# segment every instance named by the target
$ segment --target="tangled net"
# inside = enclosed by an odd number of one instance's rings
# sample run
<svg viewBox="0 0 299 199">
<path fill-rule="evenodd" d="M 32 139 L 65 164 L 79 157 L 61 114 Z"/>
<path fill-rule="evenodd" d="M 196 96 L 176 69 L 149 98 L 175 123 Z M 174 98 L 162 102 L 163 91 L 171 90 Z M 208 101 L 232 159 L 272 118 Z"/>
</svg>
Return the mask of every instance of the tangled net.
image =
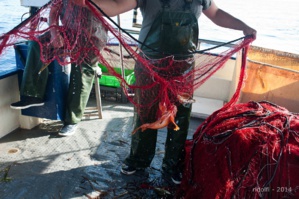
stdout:
<svg viewBox="0 0 299 199">
<path fill-rule="evenodd" d="M 38 10 L 37 14 L 29 18 L 13 29 L 0 37 L 0 56 L 6 48 L 25 39 L 38 42 L 41 49 L 41 60 L 46 64 L 56 60 L 63 66 L 71 62 L 78 64 L 90 60 L 94 55 L 100 63 L 108 68 L 109 74 L 118 78 L 125 94 L 130 101 L 139 111 L 159 103 L 165 106 L 162 110 L 168 110 L 192 97 L 192 93 L 225 64 L 228 59 L 243 48 L 241 70 L 238 87 L 232 99 L 222 108 L 211 115 L 203 124 L 199 126 L 192 139 L 186 144 L 186 168 L 184 178 L 178 194 L 186 198 L 203 198 L 207 199 L 220 198 L 299 198 L 299 167 L 299 151 L 298 142 L 299 116 L 283 108 L 268 102 L 251 102 L 244 104 L 237 104 L 245 73 L 247 49 L 252 41 L 251 37 L 246 37 L 232 47 L 215 56 L 209 51 L 195 55 L 196 60 L 200 59 L 192 70 L 181 72 L 186 62 L 193 61 L 188 59 L 176 60 L 174 56 L 166 55 L 158 59 L 148 59 L 138 47 L 138 41 L 124 31 L 119 31 L 104 14 L 99 14 L 100 8 L 94 6 L 91 1 L 86 1 L 88 8 L 82 8 L 69 3 L 63 8 L 64 0 L 53 0 Z M 140 76 L 144 77 L 143 84 L 135 85 L 128 84 L 123 74 L 119 73 L 115 68 L 121 65 L 119 56 L 122 56 L 124 69 L 133 69 L 135 61 L 143 67 Z M 63 39 L 63 46 L 57 49 L 52 48 L 57 40 L 48 36 L 47 40 L 40 40 L 41 36 L 47 35 L 51 30 L 56 31 Z M 65 10 L 60 25 L 49 25 L 49 10 L 54 7 L 58 9 L 56 19 Z M 129 91 L 140 92 L 140 95 L 147 99 L 146 103 L 141 103 L 130 95 Z M 116 42 L 122 47 L 124 53 L 118 53 L 112 44 Z M 155 87 L 157 92 L 150 92 Z"/>
<path fill-rule="evenodd" d="M 218 110 L 210 116 L 203 124 L 199 126 L 192 140 L 188 141 L 186 148 L 187 152 L 185 176 L 180 191 L 184 198 L 203 198 L 207 199 L 218 198 L 294 198 L 299 198 L 299 119 L 299 115 L 290 112 L 284 108 L 268 102 L 251 102 L 235 105 Z"/>
<path fill-rule="evenodd" d="M 231 48 L 210 59 L 204 56 L 210 52 L 205 52 L 205 54 L 197 54 L 196 57 L 201 57 L 201 61 L 196 63 L 194 69 L 181 74 L 180 67 L 184 68 L 184 64 L 191 60 L 176 60 L 171 55 L 155 60 L 149 60 L 137 46 L 138 42 L 129 34 L 116 28 L 114 24 L 105 17 L 105 14 L 99 14 L 101 10 L 90 1 L 86 1 L 88 8 L 79 7 L 70 3 L 70 1 L 58 0 L 54 0 L 39 9 L 37 13 L 24 21 L 19 25 L 7 33 L 0 36 L 0 55 L 2 55 L 5 49 L 10 46 L 25 39 L 35 41 L 39 43 L 41 50 L 41 60 L 46 64 L 56 60 L 63 66 L 69 63 L 74 63 L 79 64 L 95 56 L 100 63 L 107 67 L 109 74 L 118 78 L 125 94 L 138 110 L 142 108 L 149 108 L 155 104 L 162 103 L 168 109 L 174 105 L 178 105 L 181 101 L 182 96 L 186 98 L 192 96 L 193 91 L 199 87 L 219 69 L 223 66 L 228 59 L 241 49 L 247 48 L 252 41 L 252 38 L 245 38 Z M 146 82 L 142 85 L 130 85 L 127 83 L 124 75 L 119 73 L 114 67 L 120 68 L 120 59 L 119 55 L 123 57 L 123 68 L 132 70 L 136 61 L 142 65 L 143 71 L 140 75 L 154 81 Z M 59 25 L 49 25 L 49 15 L 51 7 L 58 9 L 55 18 L 62 17 Z M 53 48 L 58 39 L 49 36 L 49 31 L 56 31 L 63 39 L 63 45 L 59 48 Z M 140 95 L 150 100 L 142 104 L 129 94 L 136 91 L 140 91 Z M 124 53 L 117 53 L 119 47 L 112 46 L 117 41 L 121 46 Z M 150 90 L 154 87 L 158 89 L 158 93 L 151 93 Z M 240 78 L 240 82 L 242 82 L 244 75 L 244 70 Z M 155 67 L 158 62 L 162 67 Z M 41 39 L 41 37 L 47 37 L 47 39 Z M 185 81 L 189 79 L 195 80 L 193 81 Z M 245 69 L 244 62 L 242 68 Z M 66 3 L 64 7 L 62 3 Z"/>
</svg>

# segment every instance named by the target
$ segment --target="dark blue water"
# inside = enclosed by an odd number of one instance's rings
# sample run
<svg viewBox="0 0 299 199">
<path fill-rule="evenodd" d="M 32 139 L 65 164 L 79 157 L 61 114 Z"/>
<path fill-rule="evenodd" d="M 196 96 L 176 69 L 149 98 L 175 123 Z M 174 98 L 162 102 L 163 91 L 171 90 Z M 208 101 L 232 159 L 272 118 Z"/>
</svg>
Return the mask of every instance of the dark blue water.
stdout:
<svg viewBox="0 0 299 199">
<path fill-rule="evenodd" d="M 20 1 L 12 0 L 1 0 L 0 3 L 0 10 L 1 8 L 0 17 L 0 34 L 6 33 L 7 32 L 12 29 L 22 21 L 22 15 L 24 14 L 24 19 L 28 17 L 30 15 L 28 14 L 26 15 L 25 13 L 29 11 L 29 8 L 24 7 L 20 6 Z M 12 70 L 16 67 L 14 53 L 13 47 L 10 47 L 5 50 L 4 54 L 0 56 L 0 72 Z"/>
</svg>

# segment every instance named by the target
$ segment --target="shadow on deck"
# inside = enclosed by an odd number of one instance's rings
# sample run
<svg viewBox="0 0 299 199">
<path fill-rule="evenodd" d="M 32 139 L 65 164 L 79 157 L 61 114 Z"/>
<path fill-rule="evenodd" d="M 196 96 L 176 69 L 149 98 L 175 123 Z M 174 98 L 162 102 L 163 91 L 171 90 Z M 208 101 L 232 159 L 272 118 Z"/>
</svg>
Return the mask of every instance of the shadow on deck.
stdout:
<svg viewBox="0 0 299 199">
<path fill-rule="evenodd" d="M 122 162 L 129 152 L 130 146 L 130 132 L 132 131 L 133 111 L 133 106 L 129 103 L 117 103 L 112 101 L 102 100 L 103 115 L 103 119 L 97 119 L 95 100 L 91 96 L 83 121 L 79 123 L 79 127 L 76 134 L 70 137 L 59 137 L 57 134 L 62 125 L 61 121 L 55 121 L 45 120 L 43 123 L 31 130 L 19 129 L 0 139 L 0 150 L 1 154 L 0 159 L 0 199 L 37 198 L 101 198 L 135 198 L 172 198 L 171 195 L 166 194 L 165 187 L 171 192 L 175 189 L 174 185 L 170 183 L 169 179 L 163 177 L 161 173 L 161 166 L 164 153 L 164 144 L 166 137 L 166 129 L 159 130 L 156 154 L 150 168 L 130 176 L 121 175 L 120 170 Z M 192 118 L 189 130 L 189 139 L 203 120 L 196 118 Z"/>
</svg>

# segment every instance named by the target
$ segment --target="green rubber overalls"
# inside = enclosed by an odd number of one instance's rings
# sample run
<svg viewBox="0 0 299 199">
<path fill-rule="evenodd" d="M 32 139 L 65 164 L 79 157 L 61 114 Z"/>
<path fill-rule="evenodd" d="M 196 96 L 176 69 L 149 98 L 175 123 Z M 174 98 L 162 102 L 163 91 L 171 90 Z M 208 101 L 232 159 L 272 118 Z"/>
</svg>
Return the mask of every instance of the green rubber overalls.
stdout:
<svg viewBox="0 0 299 199">
<path fill-rule="evenodd" d="M 84 59 L 80 65 L 72 64 L 71 67 L 70 82 L 67 96 L 65 117 L 64 122 L 67 124 L 74 124 L 80 122 L 87 104 L 94 80 L 94 71 L 98 66 L 97 57 L 91 49 L 87 57 L 79 58 L 80 60 Z M 21 95 L 44 99 L 48 76 L 48 68 L 45 69 L 39 74 L 40 69 L 45 65 L 40 61 L 40 47 L 38 43 L 30 40 L 29 44 L 29 48 L 21 86 Z M 80 7 L 74 6 L 72 11 L 73 16 L 76 17 L 78 12 L 84 12 L 87 20 L 82 24 L 77 24 L 74 20 L 72 30 L 68 34 L 74 34 L 76 28 L 81 26 L 82 29 L 86 31 L 90 31 L 90 36 L 83 35 L 79 34 L 78 41 L 85 42 L 84 44 L 91 47 L 96 46 L 100 49 L 105 45 L 102 42 L 107 34 L 100 29 L 100 24 L 95 19 L 95 18 L 88 8 L 82 11 Z M 50 33 L 48 32 L 39 38 L 40 43 L 49 42 L 50 37 Z M 64 14 L 68 4 L 68 0 L 63 0 L 63 7 L 60 14 L 61 19 L 64 19 Z M 76 38 L 74 35 L 70 35 L 71 37 Z M 71 27 L 69 23 L 67 27 Z"/>
<path fill-rule="evenodd" d="M 183 61 L 189 58 L 193 58 L 191 52 L 196 49 L 198 40 L 198 25 L 196 17 L 190 11 L 190 1 L 185 0 L 188 8 L 183 11 L 175 12 L 168 9 L 167 3 L 162 2 L 163 8 L 156 18 L 141 48 L 143 52 L 155 66 L 161 67 L 165 64 L 156 60 L 170 55 L 174 55 L 175 60 L 181 60 L 173 64 L 176 70 L 174 75 L 181 75 L 193 69 L 194 65 L 194 61 Z M 183 158 L 185 142 L 188 132 L 191 110 L 191 104 L 177 106 L 178 110 L 175 120 L 180 128 L 179 132 L 169 128 L 167 134 L 165 145 L 165 154 L 162 166 L 163 171 L 170 174 L 177 172 L 178 164 Z M 148 129 L 143 132 L 139 131 L 132 136 L 130 153 L 123 163 L 138 168 L 145 168 L 150 166 L 151 162 L 154 157 L 155 153 L 157 137 L 157 130 Z M 144 123 L 149 123 L 154 122 L 157 118 L 155 117 L 158 110 L 158 103 L 150 107 L 141 110 L 139 115 L 135 109 L 134 115 L 135 129 Z M 148 77 L 143 69 L 142 63 L 136 63 L 135 67 L 136 85 L 139 86 L 149 85 L 154 81 L 148 73 Z M 148 104 L 155 94 L 155 91 L 158 95 L 158 87 L 153 87 L 149 92 L 141 94 L 139 89 L 135 92 L 135 99 L 138 104 Z M 189 83 L 194 83 L 192 78 Z M 145 118 L 141 115 L 147 115 Z M 142 114 L 143 111 L 147 114 Z"/>
<path fill-rule="evenodd" d="M 65 117 L 64 122 L 67 124 L 74 124 L 80 122 L 82 117 L 89 98 L 90 93 L 93 85 L 94 77 L 94 71 L 97 66 L 97 60 L 95 56 L 91 62 L 85 62 L 79 65 L 72 64 L 71 68 L 69 89 L 68 91 L 66 103 Z M 45 65 L 40 59 L 40 48 L 38 43 L 34 41 L 29 42 L 26 64 L 23 75 L 21 86 L 21 95 L 24 96 L 36 97 L 44 100 L 48 77 L 48 68 L 46 68 L 39 74 L 40 69 Z"/>
</svg>

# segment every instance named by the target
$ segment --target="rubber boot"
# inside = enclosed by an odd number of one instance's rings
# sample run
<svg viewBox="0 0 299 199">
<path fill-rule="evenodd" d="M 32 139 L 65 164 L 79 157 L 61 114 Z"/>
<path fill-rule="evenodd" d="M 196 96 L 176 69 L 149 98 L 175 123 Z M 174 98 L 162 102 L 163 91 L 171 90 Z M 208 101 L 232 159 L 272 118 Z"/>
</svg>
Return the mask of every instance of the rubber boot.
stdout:
<svg viewBox="0 0 299 199">
<path fill-rule="evenodd" d="M 172 174 L 181 170 L 182 170 L 182 164 L 184 160 L 184 151 L 185 143 L 188 133 L 191 111 L 191 104 L 186 104 L 188 105 L 182 105 L 178 106 L 178 111 L 175 120 L 180 129 L 181 130 L 175 131 L 174 130 L 169 128 L 168 131 L 165 146 L 165 155 L 163 161 L 162 167 L 163 171 L 167 173 Z"/>
<path fill-rule="evenodd" d="M 155 155 L 156 144 L 157 140 L 157 130 L 149 129 L 148 129 L 143 132 L 139 131 L 137 131 L 133 136 L 132 134 L 131 143 L 131 147 L 129 156 L 125 159 L 124 163 L 129 166 L 131 166 L 137 168 L 144 168 L 149 167 Z M 140 120 L 139 116 L 136 117 L 137 121 L 135 126 L 134 129 L 138 127 L 142 124 Z"/>
</svg>

